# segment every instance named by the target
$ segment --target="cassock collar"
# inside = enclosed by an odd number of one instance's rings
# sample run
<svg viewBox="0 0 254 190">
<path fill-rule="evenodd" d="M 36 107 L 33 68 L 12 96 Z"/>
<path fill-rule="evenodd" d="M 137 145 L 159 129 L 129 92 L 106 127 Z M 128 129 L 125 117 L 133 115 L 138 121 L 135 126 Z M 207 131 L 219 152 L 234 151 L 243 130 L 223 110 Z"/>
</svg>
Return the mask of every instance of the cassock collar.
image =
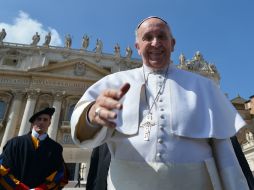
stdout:
<svg viewBox="0 0 254 190">
<path fill-rule="evenodd" d="M 148 76 L 146 75 L 152 74 L 165 75 L 166 70 L 168 74 L 169 73 L 169 71 L 170 73 L 173 68 L 173 64 L 165 65 L 167 66 L 161 69 L 155 70 L 150 67 L 146 66 L 148 65 L 143 64 L 143 69 L 145 73 L 146 78 Z"/>
</svg>

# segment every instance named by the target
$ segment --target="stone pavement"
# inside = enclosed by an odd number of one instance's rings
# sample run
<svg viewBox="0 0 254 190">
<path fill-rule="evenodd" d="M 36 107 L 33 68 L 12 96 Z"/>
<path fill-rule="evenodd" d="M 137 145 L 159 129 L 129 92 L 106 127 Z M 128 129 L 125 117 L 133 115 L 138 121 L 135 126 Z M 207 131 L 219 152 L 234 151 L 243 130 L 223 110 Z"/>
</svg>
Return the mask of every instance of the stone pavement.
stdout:
<svg viewBox="0 0 254 190">
<path fill-rule="evenodd" d="M 87 189 L 85 188 L 85 184 L 83 183 L 81 183 L 80 187 L 74 187 L 77 185 L 77 181 L 69 181 L 67 185 L 66 184 L 65 188 L 62 189 L 67 190 L 83 190 Z"/>
</svg>

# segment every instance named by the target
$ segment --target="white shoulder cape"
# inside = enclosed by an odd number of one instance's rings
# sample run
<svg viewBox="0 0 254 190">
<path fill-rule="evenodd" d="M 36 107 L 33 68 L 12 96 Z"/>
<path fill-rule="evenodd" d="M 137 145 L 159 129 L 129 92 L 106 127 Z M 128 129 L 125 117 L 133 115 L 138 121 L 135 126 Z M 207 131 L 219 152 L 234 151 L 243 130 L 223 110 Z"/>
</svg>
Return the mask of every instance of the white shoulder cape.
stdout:
<svg viewBox="0 0 254 190">
<path fill-rule="evenodd" d="M 172 64 L 170 67 L 168 77 L 168 81 L 170 85 L 170 92 L 163 92 L 168 94 L 168 102 L 172 113 L 169 125 L 172 133 L 179 136 L 183 136 L 193 138 L 212 138 L 223 139 L 233 136 L 245 123 L 234 107 L 214 82 L 209 79 L 193 73 L 175 68 Z M 90 102 L 94 101 L 100 92 L 108 88 L 113 88 L 118 89 L 126 82 L 130 83 L 130 89 L 122 100 L 123 104 L 123 110 L 120 111 L 116 120 L 117 124 L 116 130 L 127 135 L 132 135 L 138 133 L 139 121 L 139 105 L 141 88 L 144 82 L 142 68 L 119 72 L 107 76 L 97 82 L 88 89 L 79 101 L 77 105 L 83 102 Z"/>
</svg>

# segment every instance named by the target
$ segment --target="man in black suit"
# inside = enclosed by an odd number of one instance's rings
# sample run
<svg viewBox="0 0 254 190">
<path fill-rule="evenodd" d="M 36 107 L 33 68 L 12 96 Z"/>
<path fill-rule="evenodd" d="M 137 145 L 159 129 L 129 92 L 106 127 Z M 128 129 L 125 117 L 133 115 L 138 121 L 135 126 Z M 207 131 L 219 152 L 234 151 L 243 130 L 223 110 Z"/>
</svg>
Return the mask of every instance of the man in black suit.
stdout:
<svg viewBox="0 0 254 190">
<path fill-rule="evenodd" d="M 87 180 L 86 190 L 107 190 L 107 178 L 110 161 L 111 157 L 110 152 L 106 144 L 101 145 L 101 146 L 94 148 L 92 153 L 91 158 L 90 166 L 88 175 Z"/>
</svg>

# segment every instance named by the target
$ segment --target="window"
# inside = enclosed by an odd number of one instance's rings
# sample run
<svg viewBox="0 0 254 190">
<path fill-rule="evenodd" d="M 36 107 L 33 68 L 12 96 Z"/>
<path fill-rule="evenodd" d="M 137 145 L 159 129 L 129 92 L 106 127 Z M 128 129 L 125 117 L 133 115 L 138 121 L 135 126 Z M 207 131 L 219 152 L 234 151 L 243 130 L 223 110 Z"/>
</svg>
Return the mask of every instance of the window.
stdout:
<svg viewBox="0 0 254 190">
<path fill-rule="evenodd" d="M 74 144 L 74 142 L 73 141 L 70 133 L 64 133 L 63 135 L 62 144 Z"/>
<path fill-rule="evenodd" d="M 48 107 L 49 107 L 51 106 L 47 103 L 44 103 L 40 104 L 39 110 L 42 110 Z"/>
<path fill-rule="evenodd" d="M 0 120 L 3 120 L 4 118 L 6 107 L 6 103 L 4 101 L 0 100 Z"/>
<path fill-rule="evenodd" d="M 6 52 L 6 54 L 3 59 L 3 65 L 14 67 L 17 66 L 20 61 L 20 53 L 18 51 L 14 50 L 9 50 L 11 51 Z"/>
<path fill-rule="evenodd" d="M 52 65 L 57 63 L 57 61 L 50 60 L 49 62 L 49 66 L 51 63 Z"/>
<path fill-rule="evenodd" d="M 0 90 L 0 127 L 1 127 L 6 124 L 7 120 L 7 112 L 9 108 L 9 106 L 12 96 L 13 95 L 7 92 L 1 92 Z"/>
<path fill-rule="evenodd" d="M 111 67 L 103 67 L 103 69 L 107 70 L 107 71 L 111 72 Z"/>
<path fill-rule="evenodd" d="M 18 62 L 18 59 L 14 58 L 5 58 L 3 62 L 3 65 L 12 66 L 13 67 L 17 66 Z"/>
<path fill-rule="evenodd" d="M 35 112 L 37 112 L 47 107 L 52 107 L 49 105 L 52 105 L 53 100 L 52 95 L 46 94 L 41 94 L 38 98 L 36 107 Z"/>
<path fill-rule="evenodd" d="M 66 121 L 70 121 L 71 117 L 72 114 L 75 106 L 75 104 L 74 104 L 70 105 L 70 106 L 68 110 L 68 114 L 66 119 L 68 120 Z"/>
</svg>

